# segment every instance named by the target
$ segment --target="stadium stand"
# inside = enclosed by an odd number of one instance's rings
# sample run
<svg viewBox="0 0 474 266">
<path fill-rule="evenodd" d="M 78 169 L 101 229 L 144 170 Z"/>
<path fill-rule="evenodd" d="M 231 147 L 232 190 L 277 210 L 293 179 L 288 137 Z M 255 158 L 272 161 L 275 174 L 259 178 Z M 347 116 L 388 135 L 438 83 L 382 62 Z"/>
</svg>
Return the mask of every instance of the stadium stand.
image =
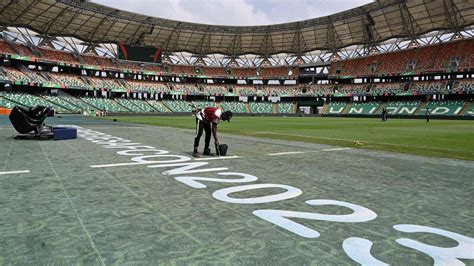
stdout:
<svg viewBox="0 0 474 266">
<path fill-rule="evenodd" d="M 423 81 L 419 82 L 415 82 L 411 84 L 411 86 L 410 90 L 421 94 L 427 94 L 438 93 L 443 92 L 446 86 L 446 82 L 444 81 L 431 81 L 429 82 Z"/>
<path fill-rule="evenodd" d="M 6 71 L 8 79 L 15 82 L 34 82 L 36 81 L 25 74 L 21 71 L 15 68 L 11 67 L 4 67 L 5 72 Z"/>
<path fill-rule="evenodd" d="M 466 111 L 464 115 L 465 116 L 469 116 L 474 117 L 474 104 L 471 102 L 467 102 L 469 103 L 465 103 L 469 105 L 469 107 Z"/>
<path fill-rule="evenodd" d="M 57 62 L 63 62 L 75 64 L 79 62 L 69 53 L 51 49 L 49 48 L 39 48 L 40 51 L 43 59 L 49 60 Z"/>
<path fill-rule="evenodd" d="M 220 105 L 224 110 L 229 110 L 233 112 L 234 113 L 246 113 L 246 111 L 245 104 L 241 102 L 235 102 L 228 101 L 224 102 L 221 102 Z"/>
<path fill-rule="evenodd" d="M 56 112 L 60 112 L 62 113 L 67 112 L 65 113 L 70 112 L 69 110 L 61 106 L 57 105 L 52 102 L 50 102 L 43 98 L 32 94 L 14 92 L 16 93 L 6 93 L 1 96 L 11 102 L 12 102 L 28 107 L 32 107 L 38 105 L 40 105 L 53 108 Z"/>
<path fill-rule="evenodd" d="M 61 85 L 65 85 L 68 87 L 77 87 L 86 88 L 90 85 L 87 85 L 79 76 L 72 74 L 60 73 L 56 73 L 52 72 L 48 74 L 51 78 L 51 82 L 59 84 Z"/>
<path fill-rule="evenodd" d="M 16 54 L 23 56 L 34 57 L 34 55 L 30 49 L 22 44 L 14 43 L 9 43 L 10 47 L 14 50 L 15 50 Z"/>
<path fill-rule="evenodd" d="M 331 63 L 330 74 L 338 76 L 355 76 L 386 75 L 393 75 L 405 72 L 423 72 L 444 71 L 454 69 L 472 67 L 472 58 L 473 40 L 461 40 L 448 43 L 427 46 L 416 49 L 408 49 L 401 51 L 373 55 L 360 58 L 341 61 Z M 413 62 L 413 69 L 408 69 L 409 61 Z M 454 58 L 459 58 L 459 60 L 451 60 Z"/>
<path fill-rule="evenodd" d="M 395 94 L 400 93 L 404 91 L 402 83 L 376 83 L 378 84 L 373 84 L 371 91 L 379 95 L 390 94 Z"/>
<path fill-rule="evenodd" d="M 0 53 L 3 54 L 16 54 L 16 51 L 11 48 L 6 42 L 0 40 Z"/>
<path fill-rule="evenodd" d="M 458 91 L 466 92 L 468 93 L 472 93 L 474 90 L 474 81 L 472 80 L 461 80 L 458 85 L 457 90 Z"/>
<path fill-rule="evenodd" d="M 367 84 L 339 84 L 341 85 L 337 86 L 335 92 L 338 93 L 346 94 L 363 93 L 367 92 Z"/>
<path fill-rule="evenodd" d="M 388 102 L 385 108 L 390 115 L 414 115 L 419 107 L 421 102 L 419 101 L 391 101 L 393 102 Z M 378 113 L 382 112 L 381 111 L 380 109 Z"/>
<path fill-rule="evenodd" d="M 176 100 L 178 101 L 170 100 L 163 100 L 163 104 L 169 109 L 173 112 L 191 112 L 192 110 L 192 104 L 193 103 L 184 101 Z"/>
<path fill-rule="evenodd" d="M 204 85 L 204 89 L 206 93 L 206 94 L 211 95 L 225 95 L 228 93 L 225 87 L 225 85 Z"/>
<path fill-rule="evenodd" d="M 3 96 L 7 93 L 0 91 L 0 107 L 2 107 L 6 108 L 11 109 L 19 103 L 17 103 L 13 102 Z"/>
<path fill-rule="evenodd" d="M 115 98 L 115 101 L 119 104 L 123 106 L 127 109 L 133 112 L 154 112 L 158 111 L 146 101 L 142 100 L 125 98 Z"/>
<path fill-rule="evenodd" d="M 47 95 L 43 95 L 40 97 L 42 97 L 48 101 L 58 106 L 60 106 L 64 108 L 64 110 L 61 110 L 65 113 L 83 113 L 83 109 L 80 107 L 73 104 L 66 100 L 62 97 L 53 96 Z"/>
<path fill-rule="evenodd" d="M 82 54 L 81 57 L 86 65 L 94 66 L 98 65 L 98 63 L 96 59 L 96 56 L 91 54 Z"/>
<path fill-rule="evenodd" d="M 342 113 L 345 108 L 347 104 L 346 102 L 330 102 L 326 109 L 324 113 L 327 114 L 342 114 Z"/>
<path fill-rule="evenodd" d="M 268 102 L 250 102 L 249 105 L 251 113 L 268 114 L 272 113 L 272 104 Z"/>
<path fill-rule="evenodd" d="M 83 97 L 83 96 L 79 98 L 88 104 L 92 106 L 102 111 L 111 112 L 130 112 L 130 110 L 124 107 L 113 100 L 112 99 L 93 97 Z"/>
<path fill-rule="evenodd" d="M 106 89 L 117 92 L 125 92 L 125 88 L 114 79 L 112 78 L 105 78 L 89 77 L 88 79 L 96 89 Z"/>
<path fill-rule="evenodd" d="M 455 115 L 459 115 L 465 104 L 465 102 L 463 101 L 430 101 L 425 107 L 420 110 L 420 114 L 424 114 L 425 110 L 428 109 L 430 110 L 430 114 L 435 115 L 451 116 Z"/>
<path fill-rule="evenodd" d="M 204 67 L 202 68 L 201 69 L 201 74 L 207 76 L 228 76 L 228 74 L 226 72 L 225 68 L 221 67 Z"/>
<path fill-rule="evenodd" d="M 191 108 L 195 110 L 198 109 L 202 109 L 206 107 L 212 107 L 217 106 L 215 102 L 201 101 L 193 101 L 191 104 Z"/>
<path fill-rule="evenodd" d="M 256 86 L 244 85 L 234 85 L 232 89 L 240 95 L 256 95 L 257 91 L 255 87 Z"/>
<path fill-rule="evenodd" d="M 111 59 L 99 56 L 95 58 L 99 66 L 106 68 L 117 68 L 115 64 Z"/>
<path fill-rule="evenodd" d="M 284 114 L 288 114 L 293 113 L 292 109 L 293 107 L 293 103 L 281 102 L 277 104 L 278 112 L 279 113 Z"/>
<path fill-rule="evenodd" d="M 365 102 L 361 103 L 359 102 L 353 102 L 346 112 L 347 114 L 370 115 L 375 114 L 375 113 L 379 106 L 379 103 L 377 102 Z"/>
<path fill-rule="evenodd" d="M 159 112 L 171 112 L 171 110 L 166 107 L 161 101 L 150 100 L 146 101 L 156 110 Z"/>
<path fill-rule="evenodd" d="M 194 66 L 178 65 L 171 65 L 171 72 L 174 73 L 184 75 L 196 75 Z"/>
<path fill-rule="evenodd" d="M 171 91 L 175 92 L 175 93 L 184 95 L 193 94 L 203 94 L 203 93 L 200 89 L 197 84 L 179 84 L 175 83 L 177 84 L 170 84 Z"/>
<path fill-rule="evenodd" d="M 134 80 L 124 80 L 125 84 L 126 84 L 128 89 L 132 91 L 143 91 L 152 93 L 169 92 L 169 90 L 168 86 L 164 83 L 150 81 Z"/>
</svg>

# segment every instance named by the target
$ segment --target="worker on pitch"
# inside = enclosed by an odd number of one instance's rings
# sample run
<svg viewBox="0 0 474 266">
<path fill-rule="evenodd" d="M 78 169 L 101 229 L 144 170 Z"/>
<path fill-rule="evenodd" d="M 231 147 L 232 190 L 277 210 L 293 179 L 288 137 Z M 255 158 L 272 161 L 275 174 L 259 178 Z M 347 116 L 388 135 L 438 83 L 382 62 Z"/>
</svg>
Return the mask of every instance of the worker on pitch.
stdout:
<svg viewBox="0 0 474 266">
<path fill-rule="evenodd" d="M 204 128 L 205 134 L 205 145 L 203 153 L 205 155 L 212 155 L 209 148 L 211 135 L 211 131 L 214 138 L 216 148 L 219 144 L 217 133 L 217 124 L 222 120 L 230 122 L 233 115 L 231 111 L 225 111 L 221 108 L 213 107 L 206 107 L 201 110 L 197 110 L 196 115 L 196 133 L 194 141 L 193 157 L 199 157 L 198 149 L 201 136 Z"/>
</svg>

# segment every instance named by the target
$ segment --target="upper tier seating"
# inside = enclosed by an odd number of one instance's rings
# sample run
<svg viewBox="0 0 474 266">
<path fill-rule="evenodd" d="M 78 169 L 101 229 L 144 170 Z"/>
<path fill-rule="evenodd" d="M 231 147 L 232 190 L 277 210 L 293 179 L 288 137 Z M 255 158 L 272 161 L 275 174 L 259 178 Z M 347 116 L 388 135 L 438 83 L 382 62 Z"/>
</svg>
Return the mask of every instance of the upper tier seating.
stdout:
<svg viewBox="0 0 474 266">
<path fill-rule="evenodd" d="M 331 62 L 330 75 L 351 76 L 359 76 L 380 74 L 391 75 L 403 72 L 436 71 L 440 71 L 472 67 L 474 63 L 474 39 L 467 39 L 446 43 L 444 43 L 422 47 L 415 49 L 410 49 L 382 54 L 377 54 L 355 59 Z M 459 66 L 452 66 L 452 58 L 459 58 Z M 413 69 L 408 69 L 409 62 L 413 62 Z"/>
<path fill-rule="evenodd" d="M 16 51 L 9 46 L 10 45 L 3 41 L 0 41 L 0 54 L 16 54 Z"/>
<path fill-rule="evenodd" d="M 38 48 L 41 52 L 42 56 L 43 59 L 47 59 L 47 60 L 64 62 L 71 63 L 75 63 L 75 64 L 79 63 L 70 53 L 51 49 L 49 48 Z"/>
<path fill-rule="evenodd" d="M 172 73 L 180 74 L 191 75 L 196 75 L 194 66 L 178 65 L 171 65 L 171 69 Z"/>
</svg>

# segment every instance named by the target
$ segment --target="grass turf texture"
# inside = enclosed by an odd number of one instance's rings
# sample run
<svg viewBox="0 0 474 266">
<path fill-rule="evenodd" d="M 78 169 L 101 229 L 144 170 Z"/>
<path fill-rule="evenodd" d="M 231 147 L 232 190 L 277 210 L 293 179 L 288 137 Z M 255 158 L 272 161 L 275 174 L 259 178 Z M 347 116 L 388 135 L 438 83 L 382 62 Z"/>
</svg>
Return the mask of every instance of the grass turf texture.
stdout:
<svg viewBox="0 0 474 266">
<path fill-rule="evenodd" d="M 202 181 L 206 188 L 196 189 L 176 180 L 177 175 L 163 175 L 164 171 L 176 167 L 152 168 L 142 165 L 101 168 L 93 168 L 89 165 L 131 162 L 131 156 L 118 155 L 119 149 L 111 149 L 81 137 L 75 140 L 57 141 L 25 141 L 12 139 L 15 131 L 6 117 L 0 117 L 0 171 L 31 170 L 23 174 L 1 175 L 0 198 L 0 265 L 190 265 L 356 265 L 343 250 L 343 241 L 350 237 L 361 237 L 374 242 L 370 253 L 376 258 L 392 265 L 433 265 L 433 259 L 424 253 L 397 244 L 396 239 L 407 238 L 431 245 L 448 248 L 458 246 L 454 240 L 431 233 L 405 233 L 394 229 L 393 225 L 408 224 L 427 226 L 457 233 L 473 238 L 474 210 L 472 206 L 474 161 L 464 161 L 358 149 L 331 151 L 323 150 L 331 147 L 326 145 L 222 134 L 221 140 L 231 146 L 230 155 L 240 155 L 238 159 L 212 160 L 203 168 L 226 167 L 228 172 L 246 173 L 258 177 L 258 181 L 247 183 L 230 183 Z M 191 156 L 192 140 L 194 130 L 123 123 L 115 122 L 79 116 L 48 117 L 47 124 L 76 125 L 167 151 L 174 155 Z M 350 209 L 337 206 L 314 206 L 304 203 L 312 199 L 326 199 L 350 202 L 370 209 L 378 215 L 373 221 L 358 223 L 346 223 L 296 218 L 292 220 L 321 233 L 320 238 L 306 239 L 252 215 L 254 210 L 269 209 L 340 215 L 353 213 Z M 218 190 L 247 184 L 282 184 L 301 189 L 304 193 L 295 198 L 260 204 L 236 204 L 219 200 L 212 195 Z M 245 198 L 272 195 L 283 191 L 269 188 L 231 193 L 232 198 Z M 215 172 L 195 173 L 199 177 L 222 178 L 237 178 L 237 176 L 221 176 Z M 308 153 L 287 156 L 269 156 L 275 152 L 303 151 Z M 222 123 L 221 128 L 233 129 L 237 121 Z M 474 265 L 474 259 L 461 259 L 467 265 Z M 186 117 L 183 124 L 193 124 L 192 117 Z"/>
<path fill-rule="evenodd" d="M 413 154 L 470 160 L 474 160 L 474 122 L 457 120 L 432 120 L 428 123 L 424 120 L 402 119 L 393 119 L 383 123 L 379 119 L 357 118 L 319 118 L 309 117 L 303 118 L 289 117 L 234 117 L 231 123 L 222 122 L 219 126 L 219 132 L 223 132 L 249 136 L 334 145 Z M 124 122 L 192 129 L 196 126 L 192 116 L 180 117 L 144 117 L 134 116 L 132 117 L 107 117 L 103 119 L 116 119 L 120 122 Z"/>
</svg>

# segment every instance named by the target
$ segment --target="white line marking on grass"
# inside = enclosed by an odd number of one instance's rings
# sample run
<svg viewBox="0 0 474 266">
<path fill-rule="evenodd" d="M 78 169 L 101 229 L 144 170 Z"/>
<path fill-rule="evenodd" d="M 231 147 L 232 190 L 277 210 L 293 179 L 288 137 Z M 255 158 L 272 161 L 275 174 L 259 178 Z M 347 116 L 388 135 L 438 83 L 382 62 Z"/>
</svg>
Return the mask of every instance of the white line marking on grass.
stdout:
<svg viewBox="0 0 474 266">
<path fill-rule="evenodd" d="M 332 148 L 322 149 L 322 151 L 341 151 L 348 150 L 352 150 L 353 148 L 346 147 L 342 147 L 340 148 Z"/>
<path fill-rule="evenodd" d="M 118 163 L 112 164 L 94 165 L 90 165 L 91 168 L 101 168 L 116 167 L 125 166 L 140 165 L 156 163 L 157 162 L 131 162 L 127 163 Z"/>
<path fill-rule="evenodd" d="M 289 155 L 294 154 L 302 154 L 306 152 L 300 151 L 295 151 L 293 152 L 286 152 L 274 153 L 268 154 L 266 155 L 273 156 Z"/>
<path fill-rule="evenodd" d="M 19 170 L 17 171 L 12 171 L 0 172 L 0 175 L 17 174 L 26 173 L 30 173 L 30 171 L 28 170 Z"/>
<path fill-rule="evenodd" d="M 470 150 L 462 149 L 445 148 L 433 147 L 416 145 L 406 144 L 401 144 L 391 143 L 372 141 L 362 140 L 360 140 L 366 144 L 372 144 L 370 145 L 376 144 L 392 146 L 401 146 L 415 148 L 422 148 L 434 150 L 441 150 L 460 151 L 468 151 Z M 298 137 L 302 137 L 314 139 L 319 139 L 336 140 L 343 141 L 352 142 L 355 140 L 353 139 L 334 138 L 330 137 L 313 136 L 305 135 L 289 134 L 274 132 L 269 132 L 261 131 L 256 133 L 261 134 L 269 134 L 285 136 Z"/>
<path fill-rule="evenodd" d="M 39 145 L 43 153 L 49 164 L 51 169 L 56 177 L 72 209 L 82 228 L 86 236 L 87 237 L 92 248 L 97 255 L 99 259 L 101 265 L 105 266 L 106 265 L 103 258 L 102 257 L 96 246 L 94 241 L 90 233 L 86 227 L 82 219 L 79 214 L 79 213 L 72 200 L 64 185 L 62 180 L 56 171 L 50 159 L 44 150 L 41 144 Z"/>
<path fill-rule="evenodd" d="M 197 158 L 193 160 L 199 161 L 216 160 L 222 160 L 229 159 L 242 158 L 239 156 L 222 156 L 220 157 L 201 158 Z"/>
</svg>

